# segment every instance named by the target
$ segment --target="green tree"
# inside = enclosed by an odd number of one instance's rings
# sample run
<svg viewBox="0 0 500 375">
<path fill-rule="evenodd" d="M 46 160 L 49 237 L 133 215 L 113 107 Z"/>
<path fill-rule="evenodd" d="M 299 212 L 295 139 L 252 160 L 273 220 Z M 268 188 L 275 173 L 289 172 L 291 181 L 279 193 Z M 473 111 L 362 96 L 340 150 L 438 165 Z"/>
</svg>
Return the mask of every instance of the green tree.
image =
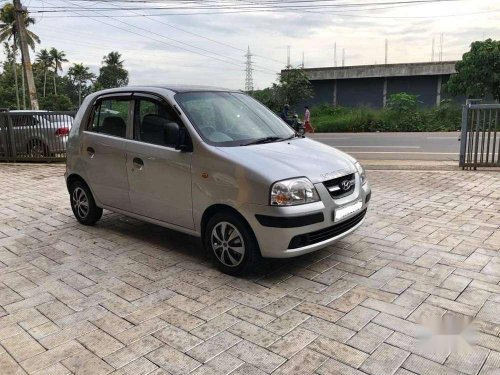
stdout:
<svg viewBox="0 0 500 375">
<path fill-rule="evenodd" d="M 8 41 L 7 42 L 12 41 L 12 48 L 14 57 L 13 62 L 13 66 L 15 77 L 17 108 L 20 109 L 19 98 L 19 92 L 17 74 L 17 57 L 19 45 L 19 33 L 16 21 L 14 5 L 7 2 L 0 10 L 0 42 Z M 24 21 L 26 29 L 27 38 L 27 42 L 33 51 L 36 43 L 40 43 L 39 37 L 27 28 L 35 23 L 35 18 L 29 17 L 27 13 L 23 13 Z M 23 80 L 26 73 L 24 71 Z M 23 88 L 23 97 L 25 93 Z"/>
<path fill-rule="evenodd" d="M 490 93 L 496 100 L 500 100 L 500 41 L 488 39 L 484 41 L 477 41 L 472 43 L 470 51 L 466 53 L 462 56 L 462 60 L 456 63 L 456 69 L 457 73 L 451 76 L 446 86 L 446 90 L 453 95 L 465 95 L 470 98 L 482 98 Z"/>
<path fill-rule="evenodd" d="M 46 95 L 46 88 L 47 74 L 49 69 L 52 65 L 53 61 L 52 62 L 52 57 L 50 53 L 47 49 L 41 49 L 37 55 L 37 59 L 36 62 L 42 67 L 43 71 L 43 97 L 47 96 Z"/>
<path fill-rule="evenodd" d="M 49 52 L 52 62 L 52 66 L 54 70 L 53 82 L 54 84 L 54 95 L 57 95 L 57 85 L 56 80 L 58 75 L 58 71 L 62 71 L 62 64 L 63 62 L 67 62 L 69 61 L 65 58 L 66 56 L 65 52 L 61 51 L 59 51 L 55 48 L 51 48 L 50 52 Z"/>
<path fill-rule="evenodd" d="M 87 67 L 82 64 L 74 64 L 68 71 L 68 75 L 77 86 L 78 88 L 78 106 L 82 105 L 81 104 L 82 94 L 82 86 L 86 85 L 87 82 L 95 79 L 97 77 L 91 71 L 90 73 L 89 67 Z"/>
<path fill-rule="evenodd" d="M 313 93 L 312 86 L 304 70 L 300 68 L 291 68 L 284 71 L 279 75 L 277 82 L 273 83 L 271 87 L 262 90 L 258 90 L 251 93 L 253 97 L 277 113 L 282 110 L 285 104 L 288 104 L 292 107 L 313 97 Z"/>
<path fill-rule="evenodd" d="M 108 55 L 104 56 L 102 64 L 103 64 L 99 72 L 99 76 L 97 79 L 97 87 L 102 88 L 110 88 L 126 86 L 129 83 L 128 72 L 123 66 L 124 62 L 121 58 L 121 54 L 118 52 L 110 52 Z"/>
<path fill-rule="evenodd" d="M 2 65 L 3 70 L 0 75 L 0 107 L 4 108 L 15 109 L 19 109 L 19 94 L 16 83 L 17 81 L 17 72 L 19 68 L 18 64 L 15 63 L 12 46 L 5 42 L 3 44 L 4 49 L 4 53 L 6 57 Z"/>
<path fill-rule="evenodd" d="M 74 107 L 69 97 L 65 95 L 58 95 L 50 94 L 40 100 L 40 105 L 43 109 L 51 111 L 71 111 Z"/>
<path fill-rule="evenodd" d="M 293 69 L 288 69 L 281 73 L 279 77 L 279 81 L 277 85 L 277 96 L 282 105 L 288 104 L 292 107 L 296 106 L 299 103 L 312 98 L 313 96 L 313 91 L 312 86 L 305 72 L 302 68 L 297 68 Z"/>
</svg>

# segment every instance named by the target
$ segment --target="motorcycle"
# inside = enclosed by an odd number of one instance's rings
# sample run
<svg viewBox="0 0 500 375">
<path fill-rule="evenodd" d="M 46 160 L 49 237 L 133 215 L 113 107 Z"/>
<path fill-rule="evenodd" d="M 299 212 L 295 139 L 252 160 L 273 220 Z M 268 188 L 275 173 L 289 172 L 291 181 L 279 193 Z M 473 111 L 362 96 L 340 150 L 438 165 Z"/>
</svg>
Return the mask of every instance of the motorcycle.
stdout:
<svg viewBox="0 0 500 375">
<path fill-rule="evenodd" d="M 294 114 L 292 118 L 291 123 L 289 124 L 299 135 L 303 136 L 305 133 L 305 127 L 303 122 L 299 119 L 297 114 Z"/>
</svg>

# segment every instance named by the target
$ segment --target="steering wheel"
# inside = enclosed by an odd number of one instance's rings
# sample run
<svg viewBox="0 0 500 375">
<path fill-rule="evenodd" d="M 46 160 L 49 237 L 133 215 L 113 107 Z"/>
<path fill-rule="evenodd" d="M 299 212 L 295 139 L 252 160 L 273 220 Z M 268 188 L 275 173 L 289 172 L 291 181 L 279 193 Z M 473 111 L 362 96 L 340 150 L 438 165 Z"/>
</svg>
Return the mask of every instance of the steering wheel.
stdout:
<svg viewBox="0 0 500 375">
<path fill-rule="evenodd" d="M 213 127 L 211 126 L 207 126 L 202 128 L 201 129 L 206 136 L 209 136 L 215 132 L 217 130 Z"/>
</svg>

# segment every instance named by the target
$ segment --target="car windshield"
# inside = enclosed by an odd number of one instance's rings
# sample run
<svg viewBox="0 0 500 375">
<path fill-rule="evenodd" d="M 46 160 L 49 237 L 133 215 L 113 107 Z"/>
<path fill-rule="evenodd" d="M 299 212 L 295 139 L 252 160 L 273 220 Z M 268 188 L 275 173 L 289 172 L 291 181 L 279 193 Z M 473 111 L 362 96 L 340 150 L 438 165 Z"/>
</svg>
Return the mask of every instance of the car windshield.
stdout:
<svg viewBox="0 0 500 375">
<path fill-rule="evenodd" d="M 252 98 L 242 93 L 228 92 L 188 92 L 176 94 L 175 98 L 196 128 L 198 132 L 207 143 L 217 146 L 237 146 L 278 141 L 294 137 L 294 131 L 270 110 Z"/>
</svg>

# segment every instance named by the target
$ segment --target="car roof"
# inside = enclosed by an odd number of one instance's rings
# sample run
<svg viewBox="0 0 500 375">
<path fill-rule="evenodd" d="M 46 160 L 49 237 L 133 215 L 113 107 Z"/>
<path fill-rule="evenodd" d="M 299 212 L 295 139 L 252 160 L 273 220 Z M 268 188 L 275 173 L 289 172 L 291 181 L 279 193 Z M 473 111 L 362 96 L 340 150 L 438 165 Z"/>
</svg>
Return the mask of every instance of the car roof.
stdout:
<svg viewBox="0 0 500 375">
<path fill-rule="evenodd" d="M 182 92 L 205 91 L 223 91 L 227 92 L 236 91 L 240 91 L 238 90 L 234 90 L 225 88 L 209 86 L 197 85 L 190 85 L 170 84 L 167 84 L 163 85 L 153 85 L 149 87 L 152 87 L 161 88 L 170 90 L 178 93 Z"/>
<path fill-rule="evenodd" d="M 47 110 L 10 110 L 9 113 L 45 113 L 50 112 Z"/>
<path fill-rule="evenodd" d="M 122 92 L 139 91 L 155 91 L 159 89 L 168 90 L 176 93 L 191 92 L 198 92 L 202 91 L 211 92 L 215 91 L 224 92 L 238 92 L 241 90 L 234 90 L 225 88 L 208 86 L 196 85 L 190 85 L 168 84 L 161 84 L 157 85 L 146 85 L 128 86 L 110 89 L 103 90 L 97 93 L 102 94 L 109 94 Z"/>
</svg>

